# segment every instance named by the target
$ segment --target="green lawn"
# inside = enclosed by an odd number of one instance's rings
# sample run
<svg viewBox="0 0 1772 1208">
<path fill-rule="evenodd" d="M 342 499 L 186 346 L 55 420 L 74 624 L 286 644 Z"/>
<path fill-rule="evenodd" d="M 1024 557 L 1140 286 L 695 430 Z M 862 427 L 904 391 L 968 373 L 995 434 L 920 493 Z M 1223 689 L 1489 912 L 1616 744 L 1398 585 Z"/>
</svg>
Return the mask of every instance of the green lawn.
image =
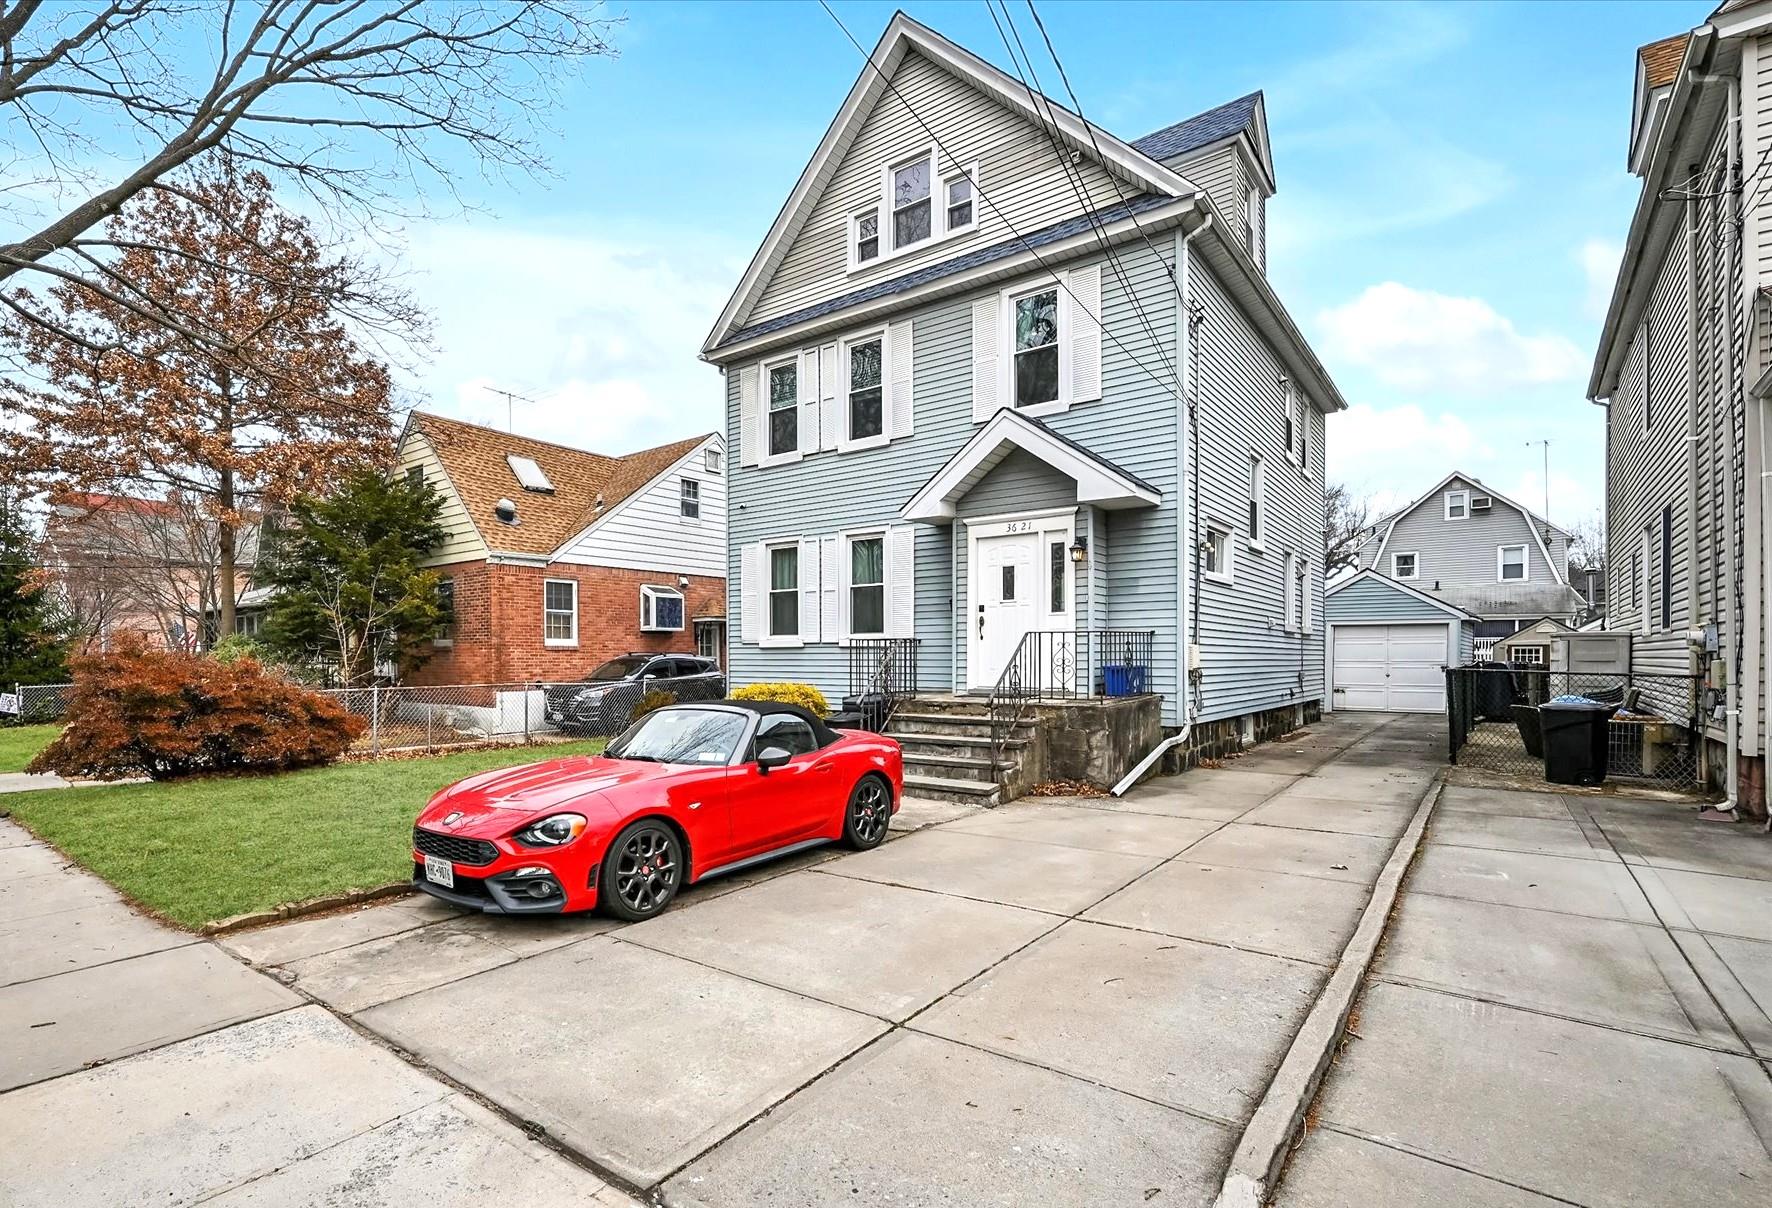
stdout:
<svg viewBox="0 0 1772 1208">
<path fill-rule="evenodd" d="M 410 829 L 420 807 L 439 788 L 479 771 L 603 749 L 601 739 L 553 746 L 475 751 L 420 759 L 345 764 L 263 778 L 210 778 L 173 782 L 8 794 L 5 802 L 17 819 L 140 904 L 187 927 L 286 903 L 410 878 Z"/>
<path fill-rule="evenodd" d="M 30 725 L 13 727 L 0 727 L 0 773 L 10 773 L 22 771 L 34 755 L 51 741 L 59 731 L 60 727 L 55 725 Z"/>
</svg>

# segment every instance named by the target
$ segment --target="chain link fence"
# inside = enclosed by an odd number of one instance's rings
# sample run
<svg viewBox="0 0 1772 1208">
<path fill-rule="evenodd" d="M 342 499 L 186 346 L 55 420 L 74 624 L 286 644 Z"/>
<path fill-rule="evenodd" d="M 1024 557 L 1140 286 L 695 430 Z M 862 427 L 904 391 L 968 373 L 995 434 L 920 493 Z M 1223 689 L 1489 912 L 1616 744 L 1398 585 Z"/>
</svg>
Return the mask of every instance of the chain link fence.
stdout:
<svg viewBox="0 0 1772 1208">
<path fill-rule="evenodd" d="M 1544 782 L 1545 770 L 1540 706 L 1561 696 L 1582 697 L 1615 707 L 1607 726 L 1608 779 L 1631 780 L 1682 789 L 1698 788 L 1704 776 L 1700 719 L 1701 681 L 1697 676 L 1556 671 L 1492 665 L 1447 668 L 1448 754 L 1452 764 L 1530 782 Z"/>
<path fill-rule="evenodd" d="M 40 685 L 13 685 L 11 691 L 17 705 L 16 713 L 12 709 L 0 710 L 0 724 L 37 724 L 50 723 L 60 720 L 66 711 L 68 694 L 74 685 L 70 683 Z M 0 695 L 6 691 L 0 688 Z"/>
</svg>

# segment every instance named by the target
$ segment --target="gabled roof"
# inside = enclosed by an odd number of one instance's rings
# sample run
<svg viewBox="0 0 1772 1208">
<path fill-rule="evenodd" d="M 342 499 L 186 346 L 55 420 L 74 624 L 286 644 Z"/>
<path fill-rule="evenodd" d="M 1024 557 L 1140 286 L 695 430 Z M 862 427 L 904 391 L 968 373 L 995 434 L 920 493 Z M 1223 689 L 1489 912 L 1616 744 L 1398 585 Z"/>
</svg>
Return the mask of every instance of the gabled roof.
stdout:
<svg viewBox="0 0 1772 1208">
<path fill-rule="evenodd" d="M 1359 582 L 1374 581 L 1387 588 L 1400 592 L 1460 619 L 1475 621 L 1482 618 L 1449 601 L 1387 576 L 1372 568 L 1364 568 L 1328 588 L 1325 598 L 1332 597 Z"/>
<path fill-rule="evenodd" d="M 730 341 L 744 322 L 767 280 L 803 226 L 830 177 L 905 55 L 913 50 L 929 58 L 1035 124 L 1050 121 L 1058 127 L 1057 135 L 1079 152 L 1128 182 L 1137 193 L 1155 193 L 1179 199 L 1200 191 L 1175 172 L 1055 102 L 1037 106 L 1021 82 L 901 12 L 896 12 L 783 206 L 703 346 L 704 354 Z"/>
<path fill-rule="evenodd" d="M 1644 72 L 1644 83 L 1651 89 L 1667 86 L 1675 80 L 1690 35 L 1685 31 L 1640 47 L 1637 53 Z"/>
<path fill-rule="evenodd" d="M 493 551 L 547 556 L 612 508 L 647 485 L 708 438 L 706 434 L 621 456 L 609 456 L 414 410 L 401 439 L 416 433 L 429 441 L 487 548 Z M 540 466 L 554 488 L 550 493 L 523 490 L 506 459 L 510 455 L 531 458 Z M 497 520 L 494 509 L 502 498 L 516 503 L 519 523 L 510 526 Z"/>
<path fill-rule="evenodd" d="M 1373 528 L 1378 529 L 1390 524 L 1433 498 L 1454 480 L 1464 481 L 1481 493 L 1486 494 L 1522 513 L 1530 522 L 1547 527 L 1567 537 L 1571 535 L 1568 531 L 1490 487 L 1474 476 L 1464 472 L 1455 470 L 1444 477 L 1439 482 L 1410 503 L 1373 522 Z"/>
<path fill-rule="evenodd" d="M 1248 129 L 1256 115 L 1264 95 L 1257 91 L 1151 133 L 1132 141 L 1131 146 L 1154 159 L 1165 160 L 1183 155 Z"/>
<path fill-rule="evenodd" d="M 1015 448 L 1027 452 L 1072 479 L 1077 484 L 1077 501 L 1111 509 L 1155 506 L 1161 499 L 1161 491 L 1038 421 L 1005 406 L 992 417 L 934 473 L 900 511 L 901 519 L 940 523 L 955 517 L 957 502 Z"/>
</svg>

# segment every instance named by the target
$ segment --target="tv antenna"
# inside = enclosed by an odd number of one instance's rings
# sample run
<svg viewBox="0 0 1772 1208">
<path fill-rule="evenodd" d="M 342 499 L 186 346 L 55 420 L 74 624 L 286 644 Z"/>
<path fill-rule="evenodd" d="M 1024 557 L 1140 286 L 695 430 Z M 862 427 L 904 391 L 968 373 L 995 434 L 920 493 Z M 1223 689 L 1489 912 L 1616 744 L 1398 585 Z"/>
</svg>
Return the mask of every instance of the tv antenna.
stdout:
<svg viewBox="0 0 1772 1208">
<path fill-rule="evenodd" d="M 514 402 L 519 400 L 533 405 L 537 400 L 508 390 L 487 386 L 484 389 L 493 394 L 504 398 L 507 403 L 507 431 L 514 434 Z"/>
<path fill-rule="evenodd" d="M 1526 447 L 1541 446 L 1543 453 L 1543 499 L 1544 507 L 1543 516 L 1548 524 L 1549 518 L 1549 485 L 1548 452 L 1551 441 L 1547 439 L 1526 442 Z"/>
</svg>

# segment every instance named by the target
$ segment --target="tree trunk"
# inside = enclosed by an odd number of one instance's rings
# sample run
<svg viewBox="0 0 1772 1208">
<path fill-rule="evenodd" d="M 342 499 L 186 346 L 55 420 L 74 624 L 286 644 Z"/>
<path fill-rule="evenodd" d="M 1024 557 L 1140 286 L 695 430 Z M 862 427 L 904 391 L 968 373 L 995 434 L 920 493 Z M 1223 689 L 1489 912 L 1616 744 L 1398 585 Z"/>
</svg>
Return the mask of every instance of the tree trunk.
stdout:
<svg viewBox="0 0 1772 1208">
<path fill-rule="evenodd" d="M 224 519 L 218 525 L 218 612 L 219 618 L 216 636 L 217 642 L 235 633 L 236 528 L 232 521 Z M 223 483 L 222 505 L 228 507 L 232 494 L 231 473 L 224 470 L 222 477 Z"/>
</svg>

